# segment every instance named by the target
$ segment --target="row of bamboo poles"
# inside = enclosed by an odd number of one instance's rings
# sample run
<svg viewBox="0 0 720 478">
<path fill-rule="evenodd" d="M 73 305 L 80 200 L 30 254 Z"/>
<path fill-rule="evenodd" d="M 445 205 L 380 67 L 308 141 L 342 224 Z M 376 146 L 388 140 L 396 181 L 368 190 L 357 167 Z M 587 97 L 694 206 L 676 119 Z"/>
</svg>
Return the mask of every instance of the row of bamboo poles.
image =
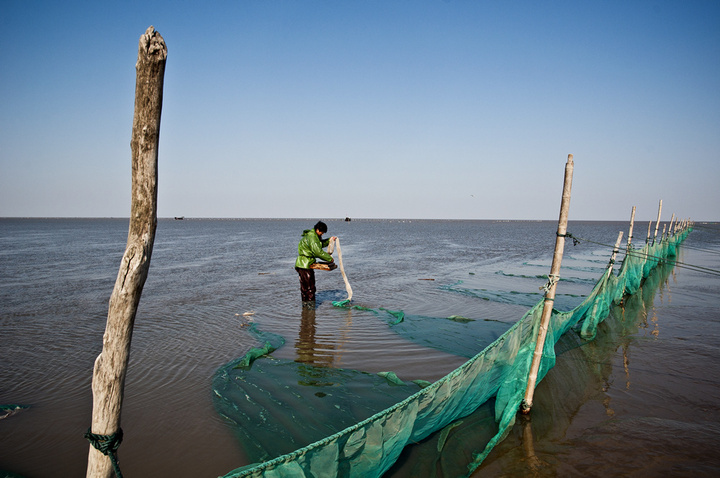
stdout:
<svg viewBox="0 0 720 478">
<path fill-rule="evenodd" d="M 567 230 L 574 166 L 573 155 L 569 154 L 565 169 L 564 181 L 555 248 L 548 283 L 545 288 L 544 304 L 529 376 L 525 394 L 520 410 L 524 414 L 528 414 L 532 407 L 534 393 L 545 341 L 552 312 L 557 284 L 560 278 L 560 271 Z M 688 219 L 676 221 L 674 212 L 668 225 L 664 224 L 660 239 L 662 241 L 692 225 L 692 221 Z M 653 221 L 649 221 L 646 244 L 653 245 L 657 242 L 662 210 L 662 198 L 659 202 L 657 219 L 655 225 L 654 234 L 651 235 Z M 627 242 L 627 252 L 631 252 L 636 209 L 633 205 Z M 620 231 L 611 255 L 610 264 L 614 263 L 617 254 L 623 237 L 623 231 Z"/>
</svg>

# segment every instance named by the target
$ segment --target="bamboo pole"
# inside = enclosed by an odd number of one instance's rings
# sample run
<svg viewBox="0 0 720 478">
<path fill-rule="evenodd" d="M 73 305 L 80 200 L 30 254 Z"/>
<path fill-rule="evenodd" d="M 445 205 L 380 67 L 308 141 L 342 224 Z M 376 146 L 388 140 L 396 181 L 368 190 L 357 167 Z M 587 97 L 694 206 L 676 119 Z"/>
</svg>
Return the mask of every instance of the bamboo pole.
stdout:
<svg viewBox="0 0 720 478">
<path fill-rule="evenodd" d="M 674 235 L 673 226 L 676 218 L 674 212 L 671 217 L 671 220 L 668 226 L 668 237 Z"/>
<path fill-rule="evenodd" d="M 612 252 L 611 257 L 609 264 L 609 269 L 612 269 L 613 265 L 615 262 L 623 236 L 623 231 L 619 231 L 619 232 L 614 248 Z"/>
<path fill-rule="evenodd" d="M 633 237 L 634 222 L 636 210 L 636 206 L 633 206 L 631 216 L 629 230 L 627 244 L 627 250 L 629 251 L 631 248 L 631 244 Z"/>
<path fill-rule="evenodd" d="M 648 228 L 646 240 L 646 244 L 649 244 L 650 242 L 651 233 L 652 221 L 649 221 L 648 226 Z"/>
<path fill-rule="evenodd" d="M 617 239 L 612 251 L 611 256 L 605 271 L 604 274 L 608 276 L 612 274 L 617 254 L 618 254 L 620 245 L 623 237 L 623 231 L 619 231 Z"/>
<path fill-rule="evenodd" d="M 564 250 L 572 186 L 572 179 L 574 166 L 573 155 L 569 154 L 565 169 L 564 183 L 561 204 L 555 247 L 548 286 L 545 293 L 545 298 L 537 340 L 529 375 L 524 399 L 521 405 L 521 411 L 525 414 L 529 413 L 532 406 L 532 402 L 545 340 L 553 307 L 557 282 L 559 278 L 560 267 Z"/>
<path fill-rule="evenodd" d="M 653 239 L 653 245 L 655 244 L 658 233 L 659 225 L 661 216 L 662 206 L 662 198 L 659 202 L 658 213 L 658 217 L 657 217 L 655 229 Z"/>
<path fill-rule="evenodd" d="M 104 454 L 92 445 L 89 451 L 87 473 L 87 478 L 107 478 L 111 476 L 115 459 L 114 454 L 121 438 L 120 420 L 125 378 L 129 356 L 133 326 L 137 309 L 150 264 L 157 222 L 157 163 L 164 74 L 167 52 L 165 43 L 161 35 L 151 26 L 140 38 L 136 71 L 135 107 L 131 142 L 132 182 L 131 214 L 126 248 L 110 300 L 102 351 L 95 361 L 92 383 L 93 405 L 91 433 L 107 441 L 116 442 L 110 446 L 111 455 Z"/>
</svg>

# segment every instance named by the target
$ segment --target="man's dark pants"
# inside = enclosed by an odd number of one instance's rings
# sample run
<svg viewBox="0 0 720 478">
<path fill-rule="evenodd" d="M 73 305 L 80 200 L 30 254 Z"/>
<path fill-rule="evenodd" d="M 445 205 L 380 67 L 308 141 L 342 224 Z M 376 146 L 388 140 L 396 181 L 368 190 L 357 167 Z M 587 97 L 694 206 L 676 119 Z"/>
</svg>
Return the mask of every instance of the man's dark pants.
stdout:
<svg viewBox="0 0 720 478">
<path fill-rule="evenodd" d="M 300 281 L 300 285 L 302 300 L 304 302 L 315 301 L 316 286 L 315 281 L 315 276 L 314 269 L 305 269 L 296 267 L 295 268 L 298 273 Z"/>
</svg>

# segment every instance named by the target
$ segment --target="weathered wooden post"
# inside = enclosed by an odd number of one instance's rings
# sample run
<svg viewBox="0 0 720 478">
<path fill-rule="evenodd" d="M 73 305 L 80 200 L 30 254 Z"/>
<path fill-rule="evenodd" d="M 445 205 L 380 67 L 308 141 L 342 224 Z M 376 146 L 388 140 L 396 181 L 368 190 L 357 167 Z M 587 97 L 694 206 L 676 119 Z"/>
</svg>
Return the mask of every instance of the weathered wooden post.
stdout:
<svg viewBox="0 0 720 478">
<path fill-rule="evenodd" d="M 520 410 L 525 414 L 529 413 L 532 406 L 532 402 L 545 340 L 553 307 L 556 287 L 559 275 L 562 258 L 564 251 L 565 239 L 568 219 L 572 185 L 572 179 L 574 166 L 573 155 L 569 154 L 565 169 L 564 184 L 554 253 L 548 285 L 546 289 L 543 309 L 537 339 L 525 394 Z"/>
<path fill-rule="evenodd" d="M 135 316 L 149 268 L 157 221 L 157 172 L 159 133 L 162 103 L 164 73 L 167 54 L 167 48 L 161 35 L 151 25 L 140 38 L 136 68 L 136 84 L 133 126 L 131 142 L 132 182 L 131 214 L 126 248 L 110 300 L 102 351 L 95 361 L 92 383 L 93 399 L 92 424 L 87 436 L 91 443 L 86 477 L 91 478 L 106 478 L 111 476 L 114 467 L 119 476 L 115 454 L 122 436 L 120 419 L 127 365 Z"/>
</svg>

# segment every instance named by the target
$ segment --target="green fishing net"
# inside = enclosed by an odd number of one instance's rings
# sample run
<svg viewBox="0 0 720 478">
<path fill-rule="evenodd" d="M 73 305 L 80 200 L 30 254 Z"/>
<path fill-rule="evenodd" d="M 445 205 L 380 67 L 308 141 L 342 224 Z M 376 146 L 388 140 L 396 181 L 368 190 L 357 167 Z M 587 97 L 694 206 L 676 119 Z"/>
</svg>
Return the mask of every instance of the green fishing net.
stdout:
<svg viewBox="0 0 720 478">
<path fill-rule="evenodd" d="M 263 345 L 218 370 L 213 381 L 216 409 L 231 425 L 252 464 L 232 471 L 226 477 L 262 477 L 316 476 L 380 477 L 394 465 L 407 445 L 422 442 L 432 435 L 431 444 L 440 452 L 449 440 L 462 440 L 464 433 L 472 433 L 472 458 L 457 461 L 469 464 L 464 471 L 468 475 L 478 467 L 496 445 L 506 437 L 515 422 L 525 391 L 544 301 L 540 298 L 522 318 L 508 329 L 506 325 L 490 321 L 474 321 L 461 317 L 439 318 L 406 315 L 401 312 L 355 306 L 346 300 L 335 303 L 337 307 L 361 309 L 385 319 L 396 332 L 413 340 L 433 335 L 431 346 L 471 359 L 432 385 L 425 382 L 404 383 L 391 373 L 372 374 L 262 357 L 282 344 L 282 338 L 253 329 Z M 608 316 L 611 307 L 636 292 L 657 265 L 675 256 L 677 247 L 691 230 L 687 230 L 642 249 L 629 249 L 617 273 L 611 263 L 582 304 L 569 311 L 553 310 L 538 374 L 538 383 L 555 364 L 556 345 L 572 349 L 574 340 L 592 340 L 600 323 Z M 477 337 L 473 344 L 462 346 L 456 339 L 458 331 Z M 561 338 L 572 327 L 580 334 L 567 334 L 561 343 Z"/>
</svg>

